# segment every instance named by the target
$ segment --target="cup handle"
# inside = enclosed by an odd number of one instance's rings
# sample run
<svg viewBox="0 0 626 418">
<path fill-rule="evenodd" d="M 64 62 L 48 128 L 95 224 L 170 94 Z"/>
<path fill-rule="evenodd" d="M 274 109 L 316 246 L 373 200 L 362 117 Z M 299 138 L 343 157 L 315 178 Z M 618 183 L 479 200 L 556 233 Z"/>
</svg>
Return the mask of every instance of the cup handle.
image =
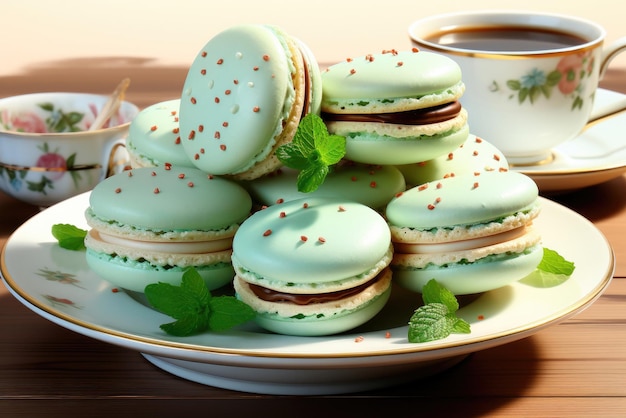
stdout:
<svg viewBox="0 0 626 418">
<path fill-rule="evenodd" d="M 601 80 L 604 76 L 609 64 L 617 55 L 626 50 L 626 36 L 618 39 L 612 43 L 603 50 L 602 58 L 599 75 Z"/>
<path fill-rule="evenodd" d="M 125 149 L 125 142 L 118 141 L 113 144 L 109 152 L 105 167 L 106 168 L 105 175 L 105 179 L 115 174 L 120 170 L 119 164 L 120 166 L 119 159 L 120 158 L 116 159 L 116 155 L 119 149 L 121 148 Z M 106 158 L 106 152 L 105 155 Z"/>
</svg>

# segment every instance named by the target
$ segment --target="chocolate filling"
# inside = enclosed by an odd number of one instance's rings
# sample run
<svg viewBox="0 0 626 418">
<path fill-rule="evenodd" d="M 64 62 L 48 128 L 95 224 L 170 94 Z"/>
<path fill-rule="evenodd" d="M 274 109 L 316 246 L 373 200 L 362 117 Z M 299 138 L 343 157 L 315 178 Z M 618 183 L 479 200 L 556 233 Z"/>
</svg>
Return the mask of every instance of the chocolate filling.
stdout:
<svg viewBox="0 0 626 418">
<path fill-rule="evenodd" d="M 340 114 L 323 112 L 321 116 L 326 121 L 368 122 L 401 124 L 406 125 L 422 125 L 443 122 L 454 118 L 461 112 L 461 104 L 457 101 L 452 102 L 427 108 L 400 112 L 369 114 Z"/>
<path fill-rule="evenodd" d="M 311 294 L 295 294 L 282 292 L 266 288 L 252 283 L 248 283 L 249 287 L 256 296 L 263 300 L 271 302 L 287 302 L 302 305 L 335 301 L 355 295 L 362 291 L 379 280 L 380 275 L 377 275 L 376 277 L 358 286 L 352 288 L 339 291 L 325 293 Z"/>
</svg>

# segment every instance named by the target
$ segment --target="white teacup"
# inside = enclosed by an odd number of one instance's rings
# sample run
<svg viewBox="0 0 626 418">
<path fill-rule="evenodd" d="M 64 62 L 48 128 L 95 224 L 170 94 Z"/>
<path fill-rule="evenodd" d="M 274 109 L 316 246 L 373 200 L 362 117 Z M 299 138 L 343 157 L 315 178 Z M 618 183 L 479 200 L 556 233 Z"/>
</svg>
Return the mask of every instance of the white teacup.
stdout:
<svg viewBox="0 0 626 418">
<path fill-rule="evenodd" d="M 612 58 L 626 48 L 626 37 L 604 49 L 605 30 L 598 24 L 576 17 L 536 12 L 508 11 L 479 11 L 475 12 L 462 12 L 431 16 L 414 22 L 409 28 L 409 35 L 417 49 L 441 53 L 455 60 L 461 67 L 466 90 L 461 102 L 468 112 L 471 132 L 486 139 L 501 151 L 512 165 L 540 164 L 551 160 L 553 147 L 576 136 L 588 121 L 598 83 Z"/>
<path fill-rule="evenodd" d="M 140 110 L 133 104 L 123 101 L 119 110 L 103 128 L 87 131 L 109 96 L 94 94 L 55 92 L 27 94 L 0 99 L 0 190 L 20 200 L 42 207 L 46 207 L 75 195 L 91 189 L 108 175 L 120 170 L 129 162 L 124 144 L 131 121 Z"/>
</svg>

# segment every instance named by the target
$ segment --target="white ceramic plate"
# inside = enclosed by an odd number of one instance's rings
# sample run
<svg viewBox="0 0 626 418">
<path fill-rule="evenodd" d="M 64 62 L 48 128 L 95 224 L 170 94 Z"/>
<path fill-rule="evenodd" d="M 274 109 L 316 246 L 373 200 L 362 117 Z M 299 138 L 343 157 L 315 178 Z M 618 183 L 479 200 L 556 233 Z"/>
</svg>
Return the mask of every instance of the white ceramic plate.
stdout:
<svg viewBox="0 0 626 418">
<path fill-rule="evenodd" d="M 544 238 L 544 244 L 576 263 L 576 270 L 569 280 L 556 287 L 540 288 L 518 283 L 468 299 L 458 313 L 471 324 L 472 332 L 429 343 L 417 344 L 408 342 L 406 325 L 411 314 L 421 301 L 421 296 L 395 288 L 390 302 L 382 313 L 365 326 L 349 333 L 325 337 L 291 337 L 264 332 L 251 324 L 222 334 L 210 333 L 184 338 L 168 337 L 158 326 L 172 319 L 150 309 L 123 291 L 118 291 L 90 271 L 84 259 L 84 253 L 61 249 L 50 234 L 51 226 L 56 223 L 69 223 L 84 228 L 83 212 L 88 204 L 88 194 L 83 194 L 54 206 L 38 214 L 21 226 L 9 239 L 2 254 L 0 270 L 12 294 L 33 311 L 55 323 L 86 336 L 139 351 L 157 366 L 178 376 L 205 384 L 242 391 L 275 394 L 332 394 L 368 390 L 403 382 L 438 372 L 454 364 L 470 353 L 523 338 L 573 315 L 592 303 L 610 282 L 614 268 L 613 252 L 604 236 L 588 221 L 576 213 L 551 201 L 542 199 L 544 210 L 535 223 Z"/>
<path fill-rule="evenodd" d="M 626 172 L 626 136 L 624 132 L 626 128 L 626 95 L 604 89 L 597 89 L 591 119 L 601 118 L 592 123 L 577 137 L 555 148 L 553 153 L 554 159 L 548 163 L 534 166 L 514 167 L 512 168 L 527 175 L 534 179 L 543 194 L 565 192 L 598 184 L 615 178 Z"/>
</svg>

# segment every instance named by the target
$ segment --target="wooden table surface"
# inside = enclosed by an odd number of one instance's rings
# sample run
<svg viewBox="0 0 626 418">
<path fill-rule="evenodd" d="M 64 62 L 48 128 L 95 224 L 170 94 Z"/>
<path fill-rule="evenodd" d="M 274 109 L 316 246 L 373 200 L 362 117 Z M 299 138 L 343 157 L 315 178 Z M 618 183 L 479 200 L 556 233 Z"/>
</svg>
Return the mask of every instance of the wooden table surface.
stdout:
<svg viewBox="0 0 626 418">
<path fill-rule="evenodd" d="M 432 378 L 372 392 L 320 397 L 263 396 L 214 388 L 181 379 L 154 367 L 136 352 L 82 336 L 52 323 L 32 312 L 11 296 L 4 286 L 0 284 L 0 416 L 108 416 L 114 414 L 159 416 L 164 413 L 193 413 L 197 416 L 287 415 L 312 416 L 347 410 L 350 416 L 373 416 L 395 411 L 411 416 L 438 414 L 442 416 L 553 417 L 585 417 L 626 416 L 626 176 L 603 184 L 552 198 L 590 219 L 607 237 L 615 251 L 617 264 L 614 278 L 605 293 L 590 307 L 576 316 L 522 340 L 472 354 L 460 364 Z M 139 61 L 109 66 L 81 60 L 57 63 L 47 70 L 44 77 L 28 74 L 0 78 L 0 97 L 24 92 L 68 89 L 106 93 L 123 77 L 130 76 L 133 80 L 127 98 L 142 107 L 178 96 L 185 74 L 185 68 L 154 68 Z M 0 248 L 14 229 L 37 212 L 35 208 L 0 193 Z M 610 69 L 603 83 L 604 87 L 626 92 L 626 73 Z M 71 77 L 73 71 L 82 76 Z"/>
</svg>

